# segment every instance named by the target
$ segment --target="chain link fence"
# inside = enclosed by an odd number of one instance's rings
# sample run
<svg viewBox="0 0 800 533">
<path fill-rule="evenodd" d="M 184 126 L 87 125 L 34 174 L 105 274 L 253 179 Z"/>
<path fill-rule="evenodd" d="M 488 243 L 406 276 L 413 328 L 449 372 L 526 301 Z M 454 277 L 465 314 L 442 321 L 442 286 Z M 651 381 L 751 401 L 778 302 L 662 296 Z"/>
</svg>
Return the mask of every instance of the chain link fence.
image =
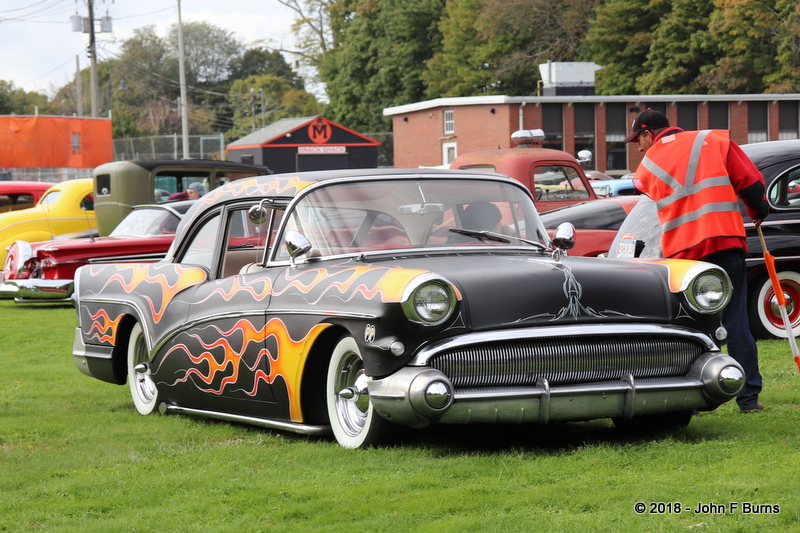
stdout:
<svg viewBox="0 0 800 533">
<path fill-rule="evenodd" d="M 113 139 L 113 157 L 115 161 L 128 160 L 183 159 L 182 135 L 174 134 L 170 135 L 117 139 Z M 56 182 L 80 178 L 92 178 L 93 169 L 58 168 L 0 168 L 0 180 L 14 180 Z M 189 135 L 189 157 L 193 159 L 205 159 L 226 160 L 225 141 L 222 134 L 216 135 Z M 388 131 L 362 134 L 381 143 L 378 147 L 378 168 L 390 168 L 394 167 L 393 154 L 393 134 Z"/>
<path fill-rule="evenodd" d="M 113 140 L 114 161 L 134 160 L 183 159 L 183 137 L 177 134 L 169 135 L 116 139 Z M 189 159 L 206 159 L 225 160 L 225 140 L 222 134 L 215 135 L 189 135 Z"/>
</svg>

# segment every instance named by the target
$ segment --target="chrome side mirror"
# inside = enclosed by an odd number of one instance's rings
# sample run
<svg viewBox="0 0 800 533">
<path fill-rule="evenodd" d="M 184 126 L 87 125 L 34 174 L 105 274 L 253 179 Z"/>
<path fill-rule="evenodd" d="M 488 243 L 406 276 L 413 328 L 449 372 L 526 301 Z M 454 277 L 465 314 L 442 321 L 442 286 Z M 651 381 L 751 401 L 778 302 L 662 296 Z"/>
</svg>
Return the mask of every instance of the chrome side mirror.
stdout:
<svg viewBox="0 0 800 533">
<path fill-rule="evenodd" d="M 579 163 L 587 163 L 592 161 L 593 155 L 591 151 L 589 150 L 580 150 L 577 155 L 577 159 Z"/>
<path fill-rule="evenodd" d="M 258 225 L 263 224 L 267 220 L 269 216 L 269 212 L 264 206 L 264 199 L 259 204 L 251 206 L 251 207 L 248 211 L 248 217 L 251 222 Z"/>
<path fill-rule="evenodd" d="M 293 231 L 287 231 L 284 243 L 291 259 L 292 266 L 294 266 L 294 260 L 298 257 L 308 252 L 312 247 L 310 242 L 301 232 Z"/>
<path fill-rule="evenodd" d="M 573 225 L 567 221 L 558 226 L 552 239 L 553 245 L 560 250 L 568 250 L 575 246 L 576 231 Z"/>
</svg>

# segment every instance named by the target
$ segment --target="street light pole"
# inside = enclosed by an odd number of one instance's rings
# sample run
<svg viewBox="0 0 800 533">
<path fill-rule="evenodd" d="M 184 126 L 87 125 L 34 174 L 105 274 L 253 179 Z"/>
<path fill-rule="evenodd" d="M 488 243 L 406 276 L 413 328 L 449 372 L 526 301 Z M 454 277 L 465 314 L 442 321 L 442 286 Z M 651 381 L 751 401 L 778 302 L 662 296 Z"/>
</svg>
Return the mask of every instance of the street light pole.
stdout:
<svg viewBox="0 0 800 533">
<path fill-rule="evenodd" d="M 190 159 L 188 128 L 188 107 L 185 66 L 184 49 L 182 25 L 180 0 L 177 0 L 178 16 L 178 34 L 179 56 L 179 67 L 181 102 L 180 106 L 182 119 L 183 159 Z"/>
</svg>

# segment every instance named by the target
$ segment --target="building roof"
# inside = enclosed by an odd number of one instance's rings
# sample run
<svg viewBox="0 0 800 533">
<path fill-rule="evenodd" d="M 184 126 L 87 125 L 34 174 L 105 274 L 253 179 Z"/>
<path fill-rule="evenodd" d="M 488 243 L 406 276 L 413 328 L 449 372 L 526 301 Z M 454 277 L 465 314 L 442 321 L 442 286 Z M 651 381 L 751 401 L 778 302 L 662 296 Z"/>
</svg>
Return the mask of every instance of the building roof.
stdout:
<svg viewBox="0 0 800 533">
<path fill-rule="evenodd" d="M 286 134 L 319 117 L 316 115 L 314 116 L 287 118 L 281 119 L 269 125 L 235 141 L 229 144 L 228 147 L 237 146 L 263 145 L 276 138 Z"/>
<path fill-rule="evenodd" d="M 739 101 L 759 101 L 800 100 L 800 94 L 755 94 L 725 95 L 715 94 L 713 95 L 631 95 L 611 96 L 589 95 L 551 96 L 516 96 L 494 95 L 463 97 L 452 97 L 440 98 L 387 108 L 383 108 L 383 115 L 390 116 L 442 107 L 449 107 L 477 105 L 539 104 L 544 103 L 618 103 L 677 102 Z"/>
</svg>

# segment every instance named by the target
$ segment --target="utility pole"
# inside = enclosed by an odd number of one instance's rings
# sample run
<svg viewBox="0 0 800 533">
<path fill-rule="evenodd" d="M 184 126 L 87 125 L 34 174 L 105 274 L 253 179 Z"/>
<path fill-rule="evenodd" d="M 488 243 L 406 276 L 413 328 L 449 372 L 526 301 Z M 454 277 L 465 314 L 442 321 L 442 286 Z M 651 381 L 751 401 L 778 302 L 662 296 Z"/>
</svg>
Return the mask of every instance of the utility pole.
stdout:
<svg viewBox="0 0 800 533">
<path fill-rule="evenodd" d="M 91 80 L 90 84 L 91 94 L 91 114 L 92 118 L 98 117 L 98 91 L 99 93 L 97 67 L 95 34 L 94 23 L 93 0 L 87 0 L 88 6 L 89 32 L 89 53 L 91 64 Z"/>
<path fill-rule="evenodd" d="M 179 55 L 179 70 L 180 82 L 181 104 L 180 106 L 182 119 L 183 159 L 190 159 L 188 129 L 188 106 L 185 67 L 184 49 L 182 25 L 180 0 L 177 0 L 178 18 L 178 33 Z"/>
<path fill-rule="evenodd" d="M 75 82 L 76 86 L 77 116 L 81 117 L 83 116 L 82 85 L 82 79 L 80 67 L 79 56 L 76 55 L 76 73 Z"/>
<path fill-rule="evenodd" d="M 251 87 L 250 92 L 251 96 L 250 100 L 251 108 L 252 128 L 252 132 L 256 132 L 256 124 L 255 101 L 256 103 L 255 89 Z"/>
</svg>

